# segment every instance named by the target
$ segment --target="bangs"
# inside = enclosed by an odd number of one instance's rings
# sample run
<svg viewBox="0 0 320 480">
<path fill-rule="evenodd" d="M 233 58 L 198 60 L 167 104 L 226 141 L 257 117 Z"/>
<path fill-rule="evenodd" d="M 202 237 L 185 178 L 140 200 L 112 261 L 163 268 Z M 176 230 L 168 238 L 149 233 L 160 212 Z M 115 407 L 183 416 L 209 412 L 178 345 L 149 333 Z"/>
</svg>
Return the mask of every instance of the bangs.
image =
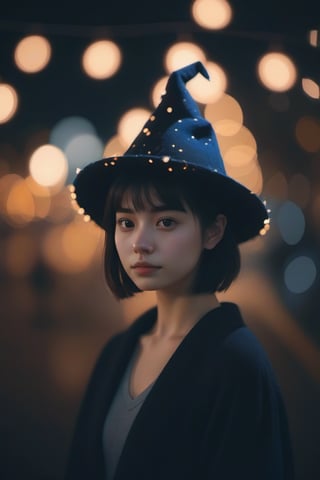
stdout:
<svg viewBox="0 0 320 480">
<path fill-rule="evenodd" d="M 120 177 L 116 180 L 110 189 L 106 205 L 104 223 L 107 231 L 113 223 L 112 218 L 117 211 L 120 210 L 124 203 L 128 200 L 136 211 L 140 211 L 159 207 L 159 204 L 170 210 L 186 211 L 187 206 L 187 202 L 181 188 L 180 182 L 173 178 L 173 176 L 169 179 L 168 177 L 146 178 L 143 175 L 136 178 Z"/>
</svg>

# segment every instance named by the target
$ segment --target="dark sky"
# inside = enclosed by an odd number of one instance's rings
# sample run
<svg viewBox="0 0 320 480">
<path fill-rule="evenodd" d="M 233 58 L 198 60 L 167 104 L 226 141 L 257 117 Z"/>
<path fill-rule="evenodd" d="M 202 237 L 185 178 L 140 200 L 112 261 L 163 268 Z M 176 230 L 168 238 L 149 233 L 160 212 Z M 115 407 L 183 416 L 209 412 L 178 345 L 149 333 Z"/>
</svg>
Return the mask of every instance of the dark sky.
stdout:
<svg viewBox="0 0 320 480">
<path fill-rule="evenodd" d="M 147 1 L 130 1 L 107 1 L 103 3 L 99 1 L 81 2 L 48 2 L 36 5 L 31 2 L 24 2 L 20 6 L 15 2 L 6 2 L 1 8 L 1 21 L 22 21 L 83 25 L 113 25 L 166 22 L 177 21 L 186 21 L 190 20 L 189 7 L 192 2 L 185 0 L 161 0 L 161 2 Z M 316 27 L 319 23 L 319 2 L 315 0 L 306 0 L 302 2 L 296 0 L 286 1 L 271 0 L 265 1 L 248 0 L 244 1 L 235 0 L 231 2 L 236 12 L 233 27 L 241 29 L 277 31 L 296 31 L 311 27 Z"/>
</svg>

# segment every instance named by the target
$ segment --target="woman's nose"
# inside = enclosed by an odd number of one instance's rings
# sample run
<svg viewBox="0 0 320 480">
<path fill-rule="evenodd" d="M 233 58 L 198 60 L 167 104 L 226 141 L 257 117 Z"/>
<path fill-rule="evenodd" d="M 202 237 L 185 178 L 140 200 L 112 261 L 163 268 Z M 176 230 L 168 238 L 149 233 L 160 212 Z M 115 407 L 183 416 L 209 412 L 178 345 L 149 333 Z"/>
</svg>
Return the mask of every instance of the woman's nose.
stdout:
<svg viewBox="0 0 320 480">
<path fill-rule="evenodd" d="M 150 234 L 149 234 L 145 231 L 140 231 L 139 235 L 137 235 L 132 246 L 135 253 L 152 253 L 154 249 L 154 244 Z"/>
<path fill-rule="evenodd" d="M 154 247 L 149 243 L 138 241 L 135 243 L 133 243 L 132 248 L 133 246 L 133 251 L 136 253 L 152 253 L 154 249 Z"/>
</svg>

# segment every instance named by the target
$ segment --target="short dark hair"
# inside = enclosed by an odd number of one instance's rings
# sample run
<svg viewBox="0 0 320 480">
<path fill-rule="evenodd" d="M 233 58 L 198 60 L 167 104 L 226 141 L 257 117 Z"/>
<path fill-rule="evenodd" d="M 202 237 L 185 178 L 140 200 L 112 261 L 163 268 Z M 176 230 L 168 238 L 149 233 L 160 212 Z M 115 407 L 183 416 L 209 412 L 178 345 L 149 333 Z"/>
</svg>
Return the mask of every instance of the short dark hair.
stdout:
<svg viewBox="0 0 320 480">
<path fill-rule="evenodd" d="M 120 206 L 124 193 L 130 192 L 134 207 L 138 210 L 144 208 L 147 203 L 152 205 L 152 194 L 156 193 L 160 200 L 171 209 L 184 209 L 186 205 L 199 220 L 202 232 L 215 221 L 218 214 L 223 213 L 222 209 L 218 207 L 218 201 L 206 176 L 200 174 L 178 173 L 171 174 L 158 172 L 154 168 L 155 174 L 146 176 L 140 170 L 134 174 L 120 175 L 110 188 L 106 201 L 104 221 L 104 227 L 106 231 L 104 267 L 106 282 L 111 290 L 119 299 L 131 297 L 136 293 L 141 291 L 128 276 L 121 264 L 114 241 L 115 227 L 115 215 Z M 211 293 L 227 290 L 240 271 L 240 254 L 238 245 L 233 235 L 230 227 L 227 223 L 223 238 L 212 250 L 204 249 L 200 258 L 199 267 L 191 293 Z"/>
</svg>

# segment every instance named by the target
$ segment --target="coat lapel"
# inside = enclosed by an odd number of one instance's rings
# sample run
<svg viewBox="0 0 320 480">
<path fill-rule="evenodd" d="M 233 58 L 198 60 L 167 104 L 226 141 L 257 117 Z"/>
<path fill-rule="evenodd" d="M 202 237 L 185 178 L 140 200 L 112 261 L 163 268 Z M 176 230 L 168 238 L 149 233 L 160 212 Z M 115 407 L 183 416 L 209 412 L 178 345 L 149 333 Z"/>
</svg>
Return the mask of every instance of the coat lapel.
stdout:
<svg viewBox="0 0 320 480">
<path fill-rule="evenodd" d="M 76 440 L 82 444 L 81 449 L 86 458 L 84 465 L 91 465 L 93 469 L 90 473 L 91 478 L 105 480 L 104 456 L 103 454 L 102 435 L 105 419 L 115 394 L 128 363 L 134 350 L 139 337 L 152 326 L 156 318 L 156 311 L 153 309 L 147 312 L 125 331 L 119 334 L 110 340 L 102 352 L 98 360 L 96 367 L 89 383 L 80 414 L 79 425 L 79 430 L 76 434 Z M 80 472 L 86 479 L 87 477 L 86 473 Z M 74 459 L 74 465 L 78 461 Z"/>
</svg>

